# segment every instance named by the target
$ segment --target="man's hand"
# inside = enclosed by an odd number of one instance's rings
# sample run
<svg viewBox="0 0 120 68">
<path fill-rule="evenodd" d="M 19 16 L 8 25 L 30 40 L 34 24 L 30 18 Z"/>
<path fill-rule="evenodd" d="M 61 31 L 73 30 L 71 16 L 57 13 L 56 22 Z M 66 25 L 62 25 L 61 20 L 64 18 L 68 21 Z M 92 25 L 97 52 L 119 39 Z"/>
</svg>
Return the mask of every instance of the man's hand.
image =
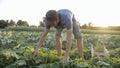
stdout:
<svg viewBox="0 0 120 68">
<path fill-rule="evenodd" d="M 38 54 L 38 50 L 41 46 L 43 42 L 44 42 L 47 35 L 49 31 L 49 29 L 46 29 L 43 34 L 41 38 L 38 42 L 38 43 L 34 52 L 34 56 L 37 56 Z"/>
<path fill-rule="evenodd" d="M 63 56 L 65 57 L 63 57 L 63 62 L 68 63 L 69 61 L 68 57 Z"/>
</svg>

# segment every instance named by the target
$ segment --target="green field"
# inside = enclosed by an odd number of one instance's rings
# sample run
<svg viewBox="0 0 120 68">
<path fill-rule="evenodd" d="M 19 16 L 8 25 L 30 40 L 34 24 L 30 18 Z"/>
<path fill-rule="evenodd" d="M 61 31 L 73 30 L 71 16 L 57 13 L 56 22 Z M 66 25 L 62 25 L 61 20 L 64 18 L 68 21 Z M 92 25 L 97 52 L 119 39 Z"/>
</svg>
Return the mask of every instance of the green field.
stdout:
<svg viewBox="0 0 120 68">
<path fill-rule="evenodd" d="M 109 34 L 120 35 L 120 31 L 118 30 L 109 30 L 99 29 L 93 30 L 95 29 L 81 29 L 81 32 L 85 34 Z M 5 29 L 2 30 L 11 31 L 29 31 L 42 32 L 44 31 L 44 27 L 22 27 L 16 26 L 18 27 L 8 27 Z M 55 32 L 55 29 L 53 28 L 52 27 L 51 32 Z M 65 30 L 64 31 L 65 33 Z"/>
<path fill-rule="evenodd" d="M 35 48 L 38 41 L 41 36 L 43 29 L 41 28 L 33 28 L 27 29 L 22 28 L 21 30 L 15 27 L 17 29 L 8 28 L 10 29 L 6 28 L 5 30 L 0 31 L 0 68 L 120 68 L 120 38 L 119 31 L 114 31 L 110 33 L 108 32 L 106 33 L 102 31 L 99 34 L 97 30 L 95 32 L 91 30 L 82 30 L 83 39 L 84 47 L 84 52 L 85 60 L 83 60 L 80 58 L 78 58 L 78 54 L 75 41 L 76 42 L 74 38 L 72 38 L 72 46 L 69 57 L 70 61 L 70 62 L 66 64 L 61 61 L 63 57 L 62 56 L 58 56 L 55 47 L 54 33 L 54 29 L 52 29 L 50 33 L 48 35 L 46 40 L 43 44 L 41 48 L 39 50 L 39 56 L 35 57 L 34 55 L 33 57 L 34 48 Z M 108 49 L 110 53 L 110 57 L 105 57 L 101 58 L 96 56 L 92 57 L 91 56 L 90 44 L 94 45 L 94 47 L 104 46 Z M 63 44 L 62 49 L 63 54 L 65 50 L 65 46 L 64 42 L 66 39 L 66 32 L 64 31 L 62 39 Z"/>
</svg>

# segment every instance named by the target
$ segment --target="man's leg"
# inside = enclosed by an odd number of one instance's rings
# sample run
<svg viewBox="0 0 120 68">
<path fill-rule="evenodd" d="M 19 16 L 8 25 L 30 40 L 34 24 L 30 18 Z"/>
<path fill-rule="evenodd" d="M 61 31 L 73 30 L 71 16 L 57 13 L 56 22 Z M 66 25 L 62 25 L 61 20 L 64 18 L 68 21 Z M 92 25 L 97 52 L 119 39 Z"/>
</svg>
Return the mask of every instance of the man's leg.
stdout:
<svg viewBox="0 0 120 68">
<path fill-rule="evenodd" d="M 64 56 L 63 61 L 67 63 L 69 62 L 69 58 L 68 60 L 69 56 L 69 51 L 71 50 L 72 40 L 72 29 L 68 29 L 70 30 L 67 30 L 67 35 L 66 39 L 67 43 L 66 44 L 66 48 Z"/>
<path fill-rule="evenodd" d="M 78 24 L 73 16 L 73 33 L 75 37 L 75 38 L 77 41 L 77 45 L 79 54 L 82 59 L 84 59 L 83 52 L 83 45 L 82 36 L 79 26 L 79 22 Z"/>
<path fill-rule="evenodd" d="M 59 56 L 62 56 L 62 51 L 61 53 L 62 46 L 61 37 L 61 33 L 63 29 L 64 28 L 60 28 L 60 27 L 56 29 L 56 34 L 55 38 L 56 44 L 56 48 Z"/>
<path fill-rule="evenodd" d="M 61 51 L 62 45 L 61 41 L 60 36 L 57 36 L 55 37 L 56 41 L 56 48 L 59 56 L 62 56 L 62 52 Z"/>
<path fill-rule="evenodd" d="M 77 45 L 80 58 L 84 59 L 83 52 L 83 43 L 82 38 L 78 38 L 77 41 Z"/>
</svg>

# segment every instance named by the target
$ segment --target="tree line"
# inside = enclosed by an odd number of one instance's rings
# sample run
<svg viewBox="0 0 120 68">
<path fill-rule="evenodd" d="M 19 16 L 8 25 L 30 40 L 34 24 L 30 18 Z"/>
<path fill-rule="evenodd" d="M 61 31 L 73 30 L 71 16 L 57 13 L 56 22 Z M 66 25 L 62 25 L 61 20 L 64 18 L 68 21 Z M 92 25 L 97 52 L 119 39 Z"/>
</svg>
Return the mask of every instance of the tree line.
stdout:
<svg viewBox="0 0 120 68">
<path fill-rule="evenodd" d="M 0 20 L 0 28 L 4 28 L 10 26 L 29 26 L 28 22 L 27 21 L 19 20 L 16 22 L 13 20 L 2 20 L 4 19 Z"/>
<path fill-rule="evenodd" d="M 0 28 L 4 28 L 10 26 L 23 26 L 27 27 L 30 26 L 28 22 L 27 21 L 19 20 L 16 22 L 13 20 L 2 20 L 4 19 L 0 20 Z M 101 27 L 103 28 L 97 26 L 93 26 L 92 22 L 89 22 L 86 24 L 81 25 L 78 21 L 78 24 L 81 29 L 85 29 L 96 30 L 118 30 L 119 31 L 120 30 L 120 26 L 110 26 L 106 28 Z M 44 19 L 40 21 L 38 27 L 45 27 L 45 18 L 42 18 Z"/>
</svg>

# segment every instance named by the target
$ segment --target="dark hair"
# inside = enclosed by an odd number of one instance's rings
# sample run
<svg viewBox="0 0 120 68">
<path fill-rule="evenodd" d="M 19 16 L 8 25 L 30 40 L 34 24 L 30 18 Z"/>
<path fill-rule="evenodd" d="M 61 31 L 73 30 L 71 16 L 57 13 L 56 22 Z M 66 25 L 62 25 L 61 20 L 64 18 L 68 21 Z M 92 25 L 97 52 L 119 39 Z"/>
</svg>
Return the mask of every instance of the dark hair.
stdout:
<svg viewBox="0 0 120 68">
<path fill-rule="evenodd" d="M 46 20 L 50 22 L 54 21 L 58 19 L 58 12 L 57 14 L 56 10 L 49 10 L 46 14 Z"/>
</svg>

